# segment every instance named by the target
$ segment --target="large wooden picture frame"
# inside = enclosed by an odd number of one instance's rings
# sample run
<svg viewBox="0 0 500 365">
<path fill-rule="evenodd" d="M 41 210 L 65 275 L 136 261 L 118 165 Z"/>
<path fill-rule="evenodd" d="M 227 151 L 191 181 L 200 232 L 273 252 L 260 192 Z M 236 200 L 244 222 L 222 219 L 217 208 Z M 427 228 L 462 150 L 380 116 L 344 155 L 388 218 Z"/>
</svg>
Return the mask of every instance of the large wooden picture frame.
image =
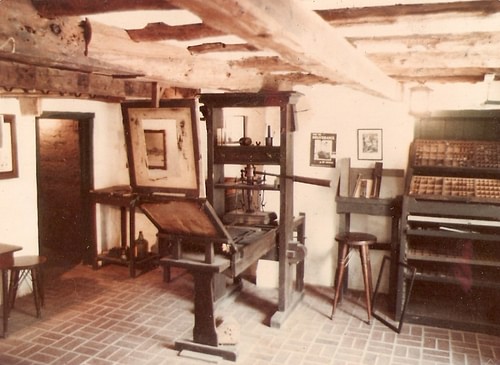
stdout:
<svg viewBox="0 0 500 365">
<path fill-rule="evenodd" d="M 131 185 L 136 191 L 151 192 L 165 192 L 178 193 L 188 196 L 199 196 L 199 167 L 200 159 L 195 108 L 195 99 L 181 99 L 177 100 L 163 100 L 158 108 L 151 107 L 149 103 L 141 102 L 131 102 L 122 104 L 122 110 L 123 114 L 129 164 Z"/>
<path fill-rule="evenodd" d="M 17 142 L 16 135 L 15 116 L 13 115 L 4 114 L 0 116 L 0 179 L 6 179 L 18 177 Z"/>
</svg>

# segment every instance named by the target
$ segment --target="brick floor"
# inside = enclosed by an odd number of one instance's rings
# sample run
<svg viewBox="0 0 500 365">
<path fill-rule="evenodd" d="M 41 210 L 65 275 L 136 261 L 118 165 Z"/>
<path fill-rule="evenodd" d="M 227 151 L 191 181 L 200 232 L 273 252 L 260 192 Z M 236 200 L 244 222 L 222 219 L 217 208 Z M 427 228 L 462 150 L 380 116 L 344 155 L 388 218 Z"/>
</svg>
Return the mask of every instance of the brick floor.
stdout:
<svg viewBox="0 0 500 365">
<path fill-rule="evenodd" d="M 128 268 L 110 265 L 96 271 L 86 266 L 79 265 L 59 275 L 47 275 L 45 305 L 42 319 L 36 319 L 32 296 L 19 298 L 11 315 L 9 337 L 0 341 L 0 365 L 71 364 L 107 365 L 118 364 L 150 365 L 201 364 L 236 364 L 217 357 L 201 356 L 187 352 L 180 354 L 174 350 L 175 339 L 189 337 L 193 326 L 192 283 L 190 275 L 180 271 L 174 271 L 172 283 L 163 283 L 161 269 L 155 269 L 134 279 L 128 278 Z M 365 322 L 366 312 L 356 295 L 348 294 L 338 308 L 333 320 L 329 320 L 333 292 L 332 288 L 308 287 L 304 299 L 280 329 L 270 328 L 268 324 L 277 302 L 277 290 L 258 288 L 245 280 L 242 292 L 237 295 L 226 299 L 217 306 L 216 315 L 233 324 L 239 335 L 237 364 L 313 365 L 318 364 L 352 365 L 357 364 L 377 365 L 398 364 L 432 365 L 481 364 L 500 365 L 500 337 L 407 324 L 399 336 L 375 319 L 370 325 Z"/>
</svg>

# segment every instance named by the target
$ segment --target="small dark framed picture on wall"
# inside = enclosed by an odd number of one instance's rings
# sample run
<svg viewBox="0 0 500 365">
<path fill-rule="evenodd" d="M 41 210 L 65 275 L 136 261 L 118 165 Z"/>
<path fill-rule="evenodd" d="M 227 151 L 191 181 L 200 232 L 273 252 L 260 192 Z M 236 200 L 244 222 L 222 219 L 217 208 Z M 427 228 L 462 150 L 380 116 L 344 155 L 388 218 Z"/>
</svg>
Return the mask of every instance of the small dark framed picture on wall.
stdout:
<svg viewBox="0 0 500 365">
<path fill-rule="evenodd" d="M 336 161 L 336 149 L 337 135 L 330 133 L 311 133 L 310 163 L 311 166 L 331 167 L 335 167 Z"/>
<path fill-rule="evenodd" d="M 15 115 L 0 114 L 0 179 L 4 179 L 17 178 L 19 175 L 18 171 L 17 150 L 16 130 L 15 121 Z"/>
<path fill-rule="evenodd" d="M 358 129 L 357 134 L 358 160 L 383 160 L 383 136 L 382 129 Z"/>
</svg>

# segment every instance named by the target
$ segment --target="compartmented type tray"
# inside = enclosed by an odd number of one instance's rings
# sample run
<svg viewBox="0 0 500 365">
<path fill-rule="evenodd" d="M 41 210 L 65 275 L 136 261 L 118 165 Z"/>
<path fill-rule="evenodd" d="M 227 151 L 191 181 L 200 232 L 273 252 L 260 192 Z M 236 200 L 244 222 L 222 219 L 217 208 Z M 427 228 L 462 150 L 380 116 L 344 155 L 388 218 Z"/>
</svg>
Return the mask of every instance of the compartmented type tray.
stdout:
<svg viewBox="0 0 500 365">
<path fill-rule="evenodd" d="M 470 141 L 429 140 L 416 140 L 415 145 L 414 166 L 433 166 L 481 168 L 500 168 L 500 142 Z"/>
<path fill-rule="evenodd" d="M 493 200 L 500 199 L 500 179 L 494 179 L 470 178 L 448 177 L 428 176 L 413 176 L 411 180 L 409 195 L 417 196 L 422 195 L 433 196 L 456 197 L 467 197 L 491 199 Z"/>
</svg>

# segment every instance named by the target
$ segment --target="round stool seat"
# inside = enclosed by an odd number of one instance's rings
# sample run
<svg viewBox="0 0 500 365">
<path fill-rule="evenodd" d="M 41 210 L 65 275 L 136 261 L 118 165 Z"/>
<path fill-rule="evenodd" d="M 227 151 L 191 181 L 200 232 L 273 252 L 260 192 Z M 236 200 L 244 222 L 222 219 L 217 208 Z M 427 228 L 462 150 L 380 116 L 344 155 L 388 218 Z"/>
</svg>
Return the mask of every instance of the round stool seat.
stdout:
<svg viewBox="0 0 500 365">
<path fill-rule="evenodd" d="M 376 243 L 377 239 L 374 235 L 368 233 L 360 232 L 343 232 L 336 235 L 335 240 L 341 242 L 351 245 L 368 245 Z"/>
<path fill-rule="evenodd" d="M 24 270 L 29 269 L 35 266 L 37 266 L 43 264 L 48 260 L 45 256 L 17 256 L 19 257 L 14 257 L 14 261 L 12 266 L 10 267 L 22 270 Z"/>
</svg>

